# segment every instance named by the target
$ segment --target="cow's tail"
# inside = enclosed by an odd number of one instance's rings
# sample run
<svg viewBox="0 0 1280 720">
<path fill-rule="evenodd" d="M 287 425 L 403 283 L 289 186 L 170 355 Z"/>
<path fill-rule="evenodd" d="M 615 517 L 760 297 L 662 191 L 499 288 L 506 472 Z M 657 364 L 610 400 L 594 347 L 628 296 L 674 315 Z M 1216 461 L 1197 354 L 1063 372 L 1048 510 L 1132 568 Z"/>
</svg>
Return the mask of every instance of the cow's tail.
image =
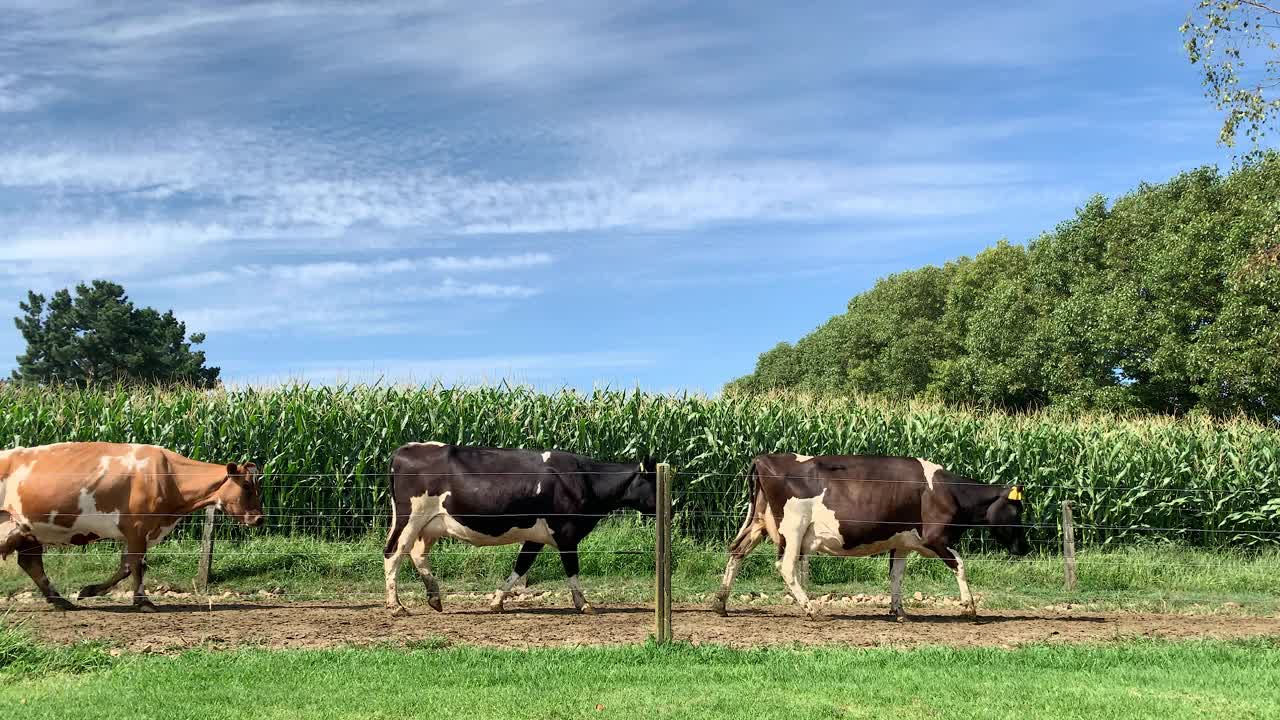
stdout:
<svg viewBox="0 0 1280 720">
<path fill-rule="evenodd" d="M 746 516 L 737 534 L 729 547 L 730 553 L 736 555 L 744 555 L 750 552 L 758 542 L 765 529 L 762 515 L 766 505 L 766 500 L 761 492 L 757 462 L 753 460 L 748 473 L 748 493 L 749 501 Z"/>
<path fill-rule="evenodd" d="M 389 483 L 389 495 L 391 507 L 389 533 L 384 552 L 384 558 L 390 558 L 399 546 L 400 538 L 407 525 L 410 518 L 408 513 L 398 513 L 398 499 L 396 492 L 396 460 L 394 456 L 390 465 Z"/>
</svg>

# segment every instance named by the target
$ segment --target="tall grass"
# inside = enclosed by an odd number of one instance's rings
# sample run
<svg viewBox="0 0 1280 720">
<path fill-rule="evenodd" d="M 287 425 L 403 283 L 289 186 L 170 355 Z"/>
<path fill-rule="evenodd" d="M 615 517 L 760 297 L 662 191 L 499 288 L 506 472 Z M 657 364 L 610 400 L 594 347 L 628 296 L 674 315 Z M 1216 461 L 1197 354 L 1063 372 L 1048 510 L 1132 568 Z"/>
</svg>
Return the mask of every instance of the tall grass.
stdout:
<svg viewBox="0 0 1280 720">
<path fill-rule="evenodd" d="M 700 540 L 721 539 L 737 527 L 746 504 L 745 472 L 753 455 L 764 452 L 899 454 L 926 457 L 970 478 L 1026 485 L 1030 522 L 1055 526 L 1062 500 L 1073 500 L 1082 544 L 1116 544 L 1151 536 L 1201 545 L 1272 543 L 1280 526 L 1280 432 L 1247 422 L 1217 423 L 1189 420 L 992 414 L 915 404 L 809 399 L 789 396 L 711 398 L 613 391 L 541 393 L 521 388 L 290 387 L 228 391 L 33 388 L 11 385 L 0 388 L 0 435 L 12 447 L 72 440 L 150 442 L 214 463 L 254 458 L 268 474 L 266 502 L 271 514 L 270 531 L 328 537 L 362 536 L 386 524 L 389 456 L 405 441 L 428 440 L 495 446 L 564 449 L 604 459 L 633 460 L 644 452 L 676 466 L 675 499 L 679 530 Z M 1057 538 L 1052 526 L 1038 533 L 1042 539 Z"/>
</svg>

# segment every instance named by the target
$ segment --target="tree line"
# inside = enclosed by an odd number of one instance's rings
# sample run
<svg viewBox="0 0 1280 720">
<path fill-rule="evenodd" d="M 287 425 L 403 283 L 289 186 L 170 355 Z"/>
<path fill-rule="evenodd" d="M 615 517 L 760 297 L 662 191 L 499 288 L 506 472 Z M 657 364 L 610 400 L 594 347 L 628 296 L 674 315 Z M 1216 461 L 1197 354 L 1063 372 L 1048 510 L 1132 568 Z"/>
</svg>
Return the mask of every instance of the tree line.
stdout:
<svg viewBox="0 0 1280 720">
<path fill-rule="evenodd" d="M 849 301 L 848 308 L 793 344 L 783 342 L 761 355 L 753 373 L 729 383 L 727 393 L 753 393 L 778 389 L 936 400 L 1018 410 L 1048 406 L 1109 411 L 1145 411 L 1173 414 L 1245 415 L 1269 421 L 1280 419 L 1280 154 L 1272 152 L 1223 176 L 1214 168 L 1198 168 L 1159 185 L 1144 184 L 1110 204 L 1096 195 L 1067 221 L 1023 245 L 1002 241 L 974 256 L 887 276 Z"/>
</svg>

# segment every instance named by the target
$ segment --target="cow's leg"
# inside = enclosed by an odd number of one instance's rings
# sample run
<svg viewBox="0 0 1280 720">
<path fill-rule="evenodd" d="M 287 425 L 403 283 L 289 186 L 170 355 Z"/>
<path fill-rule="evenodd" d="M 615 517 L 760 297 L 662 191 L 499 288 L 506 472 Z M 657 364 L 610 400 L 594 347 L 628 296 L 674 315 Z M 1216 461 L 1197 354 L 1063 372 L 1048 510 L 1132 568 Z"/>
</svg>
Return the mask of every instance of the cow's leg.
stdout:
<svg viewBox="0 0 1280 720">
<path fill-rule="evenodd" d="M 797 581 L 803 586 L 808 586 L 810 579 L 810 562 L 811 554 L 807 553 L 802 553 L 799 557 L 797 565 Z"/>
<path fill-rule="evenodd" d="M 433 574 L 430 561 L 430 551 L 437 539 L 422 533 L 415 542 L 410 553 L 410 557 L 425 586 L 428 599 L 428 605 L 436 611 L 443 611 L 442 595 L 438 579 Z"/>
<path fill-rule="evenodd" d="M 970 616 L 976 616 L 976 604 L 968 586 L 964 563 L 958 554 L 954 550 L 940 542 L 926 542 L 926 547 L 918 551 L 924 556 L 940 558 L 955 574 L 960 593 L 960 598 L 964 614 Z"/>
<path fill-rule="evenodd" d="M 22 544 L 33 539 L 28 536 L 21 530 L 16 522 L 12 521 L 7 513 L 0 511 L 0 560 L 4 560 Z"/>
<path fill-rule="evenodd" d="M 758 525 L 752 517 L 743 527 L 730 545 L 728 560 L 722 579 L 720 588 L 713 600 L 712 609 L 721 616 L 727 615 L 726 603 L 731 591 L 732 585 L 746 557 L 759 543 L 765 535 L 764 528 Z"/>
<path fill-rule="evenodd" d="M 594 608 L 585 598 L 579 582 L 579 562 L 577 544 L 573 543 L 559 548 L 560 555 L 575 608 L 583 614 L 594 614 Z"/>
<path fill-rule="evenodd" d="M 130 566 L 127 553 L 122 552 L 120 563 L 116 573 L 102 583 L 86 585 L 80 591 L 77 596 L 77 599 L 81 599 L 100 596 L 104 594 L 120 582 L 130 574 Z"/>
<path fill-rule="evenodd" d="M 127 542 L 125 561 L 133 581 L 133 590 L 132 603 L 134 608 L 140 612 L 155 612 L 157 609 L 153 602 L 146 596 L 144 583 L 146 566 L 145 555 L 146 547 L 145 542 Z"/>
<path fill-rule="evenodd" d="M 384 575 L 386 594 L 386 608 L 392 611 L 393 616 L 404 616 L 409 614 L 407 609 L 398 600 L 397 584 L 398 572 L 404 556 L 409 553 L 411 547 L 416 543 L 428 521 L 424 516 L 397 516 L 390 534 L 384 553 Z"/>
<path fill-rule="evenodd" d="M 783 580 L 791 594 L 799 606 L 804 609 L 810 618 L 816 620 L 821 618 L 821 613 L 817 606 L 808 596 L 797 576 L 797 568 L 801 552 L 802 540 L 792 538 L 786 543 L 786 547 L 778 564 L 778 568 Z"/>
<path fill-rule="evenodd" d="M 976 618 L 976 603 L 970 591 L 967 581 L 964 562 L 960 556 L 952 548 L 945 548 L 945 554 L 940 555 L 944 562 L 952 569 L 955 574 L 959 589 L 961 603 L 964 608 L 964 614 Z"/>
<path fill-rule="evenodd" d="M 32 579 L 46 600 L 52 605 L 60 610 L 73 610 L 75 606 L 59 594 L 53 587 L 45 572 L 43 564 L 43 555 L 44 545 L 36 541 L 30 540 L 20 544 L 17 548 L 17 563 Z"/>
<path fill-rule="evenodd" d="M 895 548 L 890 551 L 890 569 L 891 601 L 890 614 L 894 616 L 900 621 L 905 619 L 902 603 L 902 583 L 908 551 Z"/>
<path fill-rule="evenodd" d="M 516 559 L 513 571 L 496 593 L 491 605 L 491 610 L 495 612 L 502 612 L 504 600 L 513 587 L 527 579 L 527 575 L 544 545 L 540 543 L 524 542 Z"/>
</svg>

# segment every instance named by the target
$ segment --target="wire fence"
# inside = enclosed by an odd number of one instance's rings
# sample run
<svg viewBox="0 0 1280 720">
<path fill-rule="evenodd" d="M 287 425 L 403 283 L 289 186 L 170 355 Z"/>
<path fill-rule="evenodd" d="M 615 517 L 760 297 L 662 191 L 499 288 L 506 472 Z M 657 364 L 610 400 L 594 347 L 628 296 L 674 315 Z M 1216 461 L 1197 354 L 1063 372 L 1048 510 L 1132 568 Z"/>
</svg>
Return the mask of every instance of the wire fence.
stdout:
<svg viewBox="0 0 1280 720">
<path fill-rule="evenodd" d="M 1020 485 L 1025 499 L 1025 527 L 1036 545 L 1053 544 L 1062 532 L 1057 506 L 1039 499 L 1050 490 L 1055 501 L 1072 500 L 1077 516 L 1077 539 L 1082 547 L 1162 540 L 1215 547 L 1280 545 L 1280 498 L 1270 486 L 1217 488 L 1170 485 L 1156 479 L 1145 485 L 1103 485 L 1030 482 Z M 261 477 L 264 500 L 265 526 L 256 528 L 226 527 L 223 531 L 230 539 L 241 540 L 258 535 L 309 535 L 330 540 L 357 539 L 365 535 L 386 532 L 391 520 L 389 472 L 364 472 L 357 474 L 271 472 Z M 706 543 L 722 543 L 732 537 L 746 515 L 749 499 L 746 474 L 703 472 L 677 475 L 673 488 L 675 533 Z M 467 472 L 469 476 L 502 482 L 539 481 L 550 478 L 573 479 L 596 472 L 559 470 L 549 472 Z M 184 520 L 187 513 L 122 513 L 118 517 L 156 516 L 180 521 L 170 536 L 177 539 L 191 538 L 200 532 L 200 523 Z M 829 478 L 828 483 L 854 482 L 890 488 L 924 484 L 921 479 Z M 85 477 L 81 474 L 35 470 L 24 476 L 24 482 Z M 602 520 L 613 513 L 570 513 L 584 520 Z M 726 490 L 703 489 L 710 479 L 717 487 L 734 478 L 736 487 Z M 991 484 L 960 479 L 949 485 L 987 487 Z M 766 475 L 770 480 L 806 480 L 802 475 Z M 78 502 L 62 509 L 64 516 L 81 514 Z M 416 477 L 430 479 L 453 474 L 417 473 Z M 538 513 L 539 517 L 554 518 L 563 513 Z M 494 515 L 471 513 L 472 518 L 499 517 Z M 854 518 L 845 522 L 867 522 Z"/>
</svg>

